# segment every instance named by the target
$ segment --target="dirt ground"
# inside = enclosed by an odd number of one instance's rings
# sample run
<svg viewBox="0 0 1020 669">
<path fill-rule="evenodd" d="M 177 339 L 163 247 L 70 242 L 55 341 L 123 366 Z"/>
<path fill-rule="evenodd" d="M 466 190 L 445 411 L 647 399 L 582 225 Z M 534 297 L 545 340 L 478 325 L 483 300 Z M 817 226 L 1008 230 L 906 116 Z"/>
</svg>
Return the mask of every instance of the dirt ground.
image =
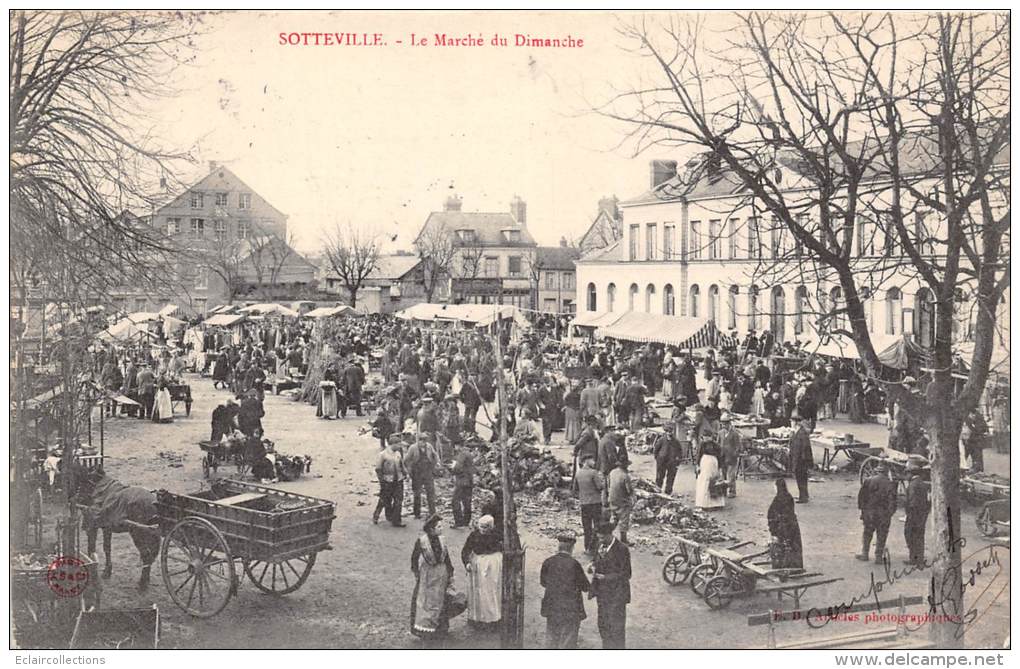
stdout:
<svg viewBox="0 0 1020 669">
<path fill-rule="evenodd" d="M 321 553 L 309 579 L 299 591 L 282 597 L 266 596 L 245 580 L 226 609 L 213 619 L 195 620 L 172 604 L 155 564 L 152 586 L 142 594 L 135 589 L 140 562 L 128 535 L 114 535 L 114 575 L 103 584 L 103 608 L 160 607 L 163 648 L 418 648 L 421 643 L 408 632 L 410 597 L 414 583 L 410 567 L 410 551 L 421 523 L 409 518 L 405 529 L 370 522 L 376 494 L 373 465 L 378 452 L 378 441 L 360 432 L 367 419 L 349 416 L 339 421 L 316 420 L 314 408 L 287 397 L 266 395 L 264 426 L 281 453 L 314 457 L 310 476 L 278 487 L 335 501 L 338 509 L 331 536 L 332 550 Z M 765 646 L 768 628 L 747 626 L 746 615 L 793 606 L 759 594 L 734 601 L 729 608 L 713 612 L 685 585 L 670 587 L 661 578 L 662 561 L 676 543 L 672 534 L 655 524 L 632 528 L 633 598 L 628 610 L 628 646 L 635 648 L 724 648 Z M 867 594 L 874 578 L 883 601 L 898 595 L 928 595 L 931 574 L 920 572 L 889 580 L 883 567 L 857 561 L 861 526 L 856 509 L 857 476 L 850 471 L 817 475 L 810 504 L 797 506 L 808 569 L 844 580 L 809 591 L 801 605 L 826 608 Z M 193 493 L 203 487 L 199 441 L 208 438 L 211 410 L 228 395 L 212 388 L 211 381 L 190 374 L 194 403 L 191 416 L 163 425 L 125 418 L 106 421 L 107 473 L 122 482 L 151 488 Z M 525 647 L 538 648 L 544 644 L 544 622 L 540 615 L 539 569 L 543 560 L 555 552 L 555 541 L 548 536 L 555 528 L 570 527 L 581 533 L 577 511 L 544 509 L 523 500 L 520 527 L 526 549 Z M 966 592 L 974 621 L 966 627 L 969 648 L 1000 648 L 1008 634 L 1010 564 L 1008 543 L 993 553 L 998 564 L 986 565 Z M 737 498 L 716 516 L 738 540 L 757 542 L 746 551 L 763 549 L 769 540 L 765 513 L 775 490 L 771 481 L 740 481 Z M 499 636 L 470 629 L 463 615 L 451 623 L 450 647 L 496 648 Z M 779 626 L 779 640 L 860 632 L 862 623 L 834 622 L 818 632 L 799 622 Z M 884 445 L 886 428 L 825 421 L 820 428 L 846 431 Z M 889 541 L 893 569 L 900 569 L 905 553 L 901 510 L 894 518 Z M 975 529 L 975 507 L 966 507 L 963 523 L 967 554 L 987 545 Z M 580 646 L 600 648 L 593 601 L 586 601 L 588 619 L 581 625 Z M 457 558 L 468 532 L 444 527 L 457 570 L 454 582 L 464 587 L 465 574 Z M 678 493 L 693 499 L 694 477 L 691 467 L 682 467 L 677 480 Z M 986 452 L 986 469 L 1008 475 L 1008 457 Z M 653 466 L 650 456 L 637 455 L 634 473 L 652 478 Z M 553 452 L 567 460 L 570 452 L 561 432 L 554 435 Z M 965 580 L 978 561 L 992 554 L 985 549 L 964 565 Z M 442 512 L 449 519 L 448 494 L 441 494 Z M 51 523 L 60 507 L 47 505 Z M 219 475 L 229 475 L 233 467 L 221 469 Z"/>
</svg>

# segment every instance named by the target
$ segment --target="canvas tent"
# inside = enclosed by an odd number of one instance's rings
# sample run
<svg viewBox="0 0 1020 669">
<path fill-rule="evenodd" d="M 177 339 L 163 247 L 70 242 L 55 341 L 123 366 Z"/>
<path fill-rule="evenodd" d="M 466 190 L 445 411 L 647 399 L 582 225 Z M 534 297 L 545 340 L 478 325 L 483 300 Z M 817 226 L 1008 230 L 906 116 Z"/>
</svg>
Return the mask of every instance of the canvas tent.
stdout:
<svg viewBox="0 0 1020 669">
<path fill-rule="evenodd" d="M 510 305 L 472 304 L 446 304 L 420 303 L 407 308 L 397 313 L 396 316 L 401 319 L 428 322 L 444 321 L 449 322 L 457 322 L 477 327 L 486 327 L 498 320 L 511 320 L 520 328 L 530 328 L 530 323 L 518 307 Z"/>
<path fill-rule="evenodd" d="M 871 332 L 870 337 L 872 345 L 881 364 L 891 368 L 902 370 L 907 369 L 909 343 L 905 335 L 890 335 Z M 860 359 L 860 354 L 856 344 L 852 338 L 844 335 L 829 335 L 825 340 L 813 339 L 808 341 L 802 348 L 809 353 L 847 359 Z"/>
<path fill-rule="evenodd" d="M 216 314 L 205 320 L 204 324 L 209 326 L 226 327 L 232 327 L 246 320 L 247 316 L 244 314 Z"/>
<path fill-rule="evenodd" d="M 709 319 L 637 312 L 626 312 L 607 324 L 599 326 L 596 333 L 598 337 L 645 343 L 658 343 L 691 349 L 716 346 L 726 338 Z"/>
<path fill-rule="evenodd" d="M 275 303 L 261 303 L 245 307 L 239 310 L 240 312 L 255 315 L 255 314 L 262 315 L 278 314 L 291 317 L 297 317 L 299 313 L 285 306 Z"/>
<path fill-rule="evenodd" d="M 129 318 L 125 318 L 98 334 L 97 338 L 104 342 L 115 341 L 133 341 L 154 336 L 144 328 L 138 325 Z"/>
<path fill-rule="evenodd" d="M 316 319 L 343 316 L 362 316 L 359 312 L 347 305 L 340 305 L 333 307 L 320 307 L 312 310 L 304 314 L 303 317 L 314 318 Z"/>
</svg>

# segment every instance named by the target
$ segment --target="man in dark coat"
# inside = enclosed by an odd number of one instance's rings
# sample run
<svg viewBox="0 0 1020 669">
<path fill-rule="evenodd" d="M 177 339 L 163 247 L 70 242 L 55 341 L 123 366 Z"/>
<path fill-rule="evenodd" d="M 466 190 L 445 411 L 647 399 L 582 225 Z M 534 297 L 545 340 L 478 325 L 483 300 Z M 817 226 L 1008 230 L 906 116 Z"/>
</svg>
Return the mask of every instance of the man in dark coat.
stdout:
<svg viewBox="0 0 1020 669">
<path fill-rule="evenodd" d="M 930 497 L 930 484 L 925 478 L 923 468 L 918 459 L 912 457 L 907 461 L 906 468 L 910 475 L 906 493 L 906 520 L 904 528 L 904 534 L 908 550 L 908 559 L 903 562 L 923 570 L 925 563 L 925 526 L 931 508 Z"/>
<path fill-rule="evenodd" d="M 242 432 L 249 437 L 253 436 L 257 430 L 261 432 L 261 419 L 265 414 L 262 403 L 255 396 L 254 392 L 249 392 L 241 403 L 238 418 L 238 425 Z"/>
<path fill-rule="evenodd" d="M 656 437 L 652 450 L 656 465 L 656 488 L 666 494 L 672 494 L 676 473 L 682 456 L 681 445 L 675 435 L 675 426 L 672 420 L 666 422 L 663 433 Z"/>
<path fill-rule="evenodd" d="M 887 476 L 885 463 L 879 463 L 871 476 L 864 481 L 858 495 L 858 506 L 864 526 L 863 531 L 861 553 L 856 556 L 857 560 L 868 561 L 869 553 L 872 536 L 876 538 L 875 563 L 882 564 L 891 520 L 896 508 L 896 486 Z"/>
<path fill-rule="evenodd" d="M 478 410 L 482 403 L 480 395 L 477 388 L 477 375 L 473 373 L 469 375 L 468 382 L 462 386 L 458 398 L 464 406 L 463 428 L 466 433 L 474 434 L 476 430 L 476 422 Z"/>
<path fill-rule="evenodd" d="M 361 404 L 362 396 L 362 388 L 365 382 L 365 373 L 363 368 L 357 361 L 352 359 L 344 369 L 342 377 L 345 388 L 344 396 L 340 402 L 341 417 L 346 417 L 347 410 L 351 405 L 355 408 L 357 416 L 363 416 Z"/>
<path fill-rule="evenodd" d="M 685 406 L 689 406 L 698 401 L 698 393 L 695 370 L 689 358 L 684 355 L 679 372 L 679 380 L 681 388 L 681 395 L 684 399 Z"/>
<path fill-rule="evenodd" d="M 629 549 L 614 536 L 615 524 L 608 522 L 600 525 L 599 532 L 600 544 L 593 565 L 594 574 L 589 598 L 596 598 L 598 605 L 598 626 L 603 649 L 622 649 L 626 647 L 626 608 L 631 599 L 630 581 L 632 573 Z"/>
<path fill-rule="evenodd" d="M 629 423 L 630 415 L 630 406 L 627 400 L 627 394 L 631 384 L 629 373 L 625 371 L 615 386 L 613 392 L 613 404 L 616 415 L 616 423 L 619 425 L 625 425 Z"/>
<path fill-rule="evenodd" d="M 565 533 L 558 536 L 558 553 L 543 562 L 540 574 L 540 582 L 545 591 L 541 605 L 541 615 L 546 618 L 546 649 L 576 649 L 580 622 L 586 618 L 581 592 L 590 591 L 590 584 L 580 563 L 571 556 L 576 540 L 572 533 Z"/>
<path fill-rule="evenodd" d="M 573 449 L 574 463 L 572 469 L 575 473 L 578 470 L 585 457 L 590 457 L 597 461 L 599 450 L 599 438 L 596 431 L 597 417 L 592 415 L 585 416 L 583 429 L 578 437 Z"/>
<path fill-rule="evenodd" d="M 814 464 L 810 436 L 814 424 L 811 419 L 795 414 L 793 419 L 798 423 L 798 427 L 791 439 L 789 446 L 789 453 L 790 467 L 795 477 L 798 488 L 798 494 L 797 503 L 805 503 L 809 502 L 808 483 L 808 473 Z"/>
</svg>

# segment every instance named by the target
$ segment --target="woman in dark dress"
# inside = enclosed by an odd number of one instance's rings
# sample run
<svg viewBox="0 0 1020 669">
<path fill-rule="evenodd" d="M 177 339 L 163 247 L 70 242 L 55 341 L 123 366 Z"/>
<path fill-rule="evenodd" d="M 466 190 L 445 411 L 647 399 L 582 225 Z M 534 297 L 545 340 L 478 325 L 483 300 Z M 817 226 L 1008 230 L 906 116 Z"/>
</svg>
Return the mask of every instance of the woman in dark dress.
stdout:
<svg viewBox="0 0 1020 669">
<path fill-rule="evenodd" d="M 787 568 L 803 568 L 803 560 L 801 538 L 799 526 L 795 511 L 795 504 L 793 496 L 788 492 L 785 479 L 776 479 L 776 495 L 769 507 L 767 514 L 769 530 L 773 538 L 772 565 L 774 569 Z"/>
<path fill-rule="evenodd" d="M 427 641 L 436 641 L 446 637 L 449 629 L 449 615 L 447 609 L 446 593 L 453 579 L 454 569 L 446 544 L 441 535 L 441 531 L 439 527 L 440 517 L 434 513 L 423 525 L 424 534 L 416 540 L 411 557 L 411 569 L 417 581 L 412 595 L 411 614 L 411 633 Z"/>
</svg>

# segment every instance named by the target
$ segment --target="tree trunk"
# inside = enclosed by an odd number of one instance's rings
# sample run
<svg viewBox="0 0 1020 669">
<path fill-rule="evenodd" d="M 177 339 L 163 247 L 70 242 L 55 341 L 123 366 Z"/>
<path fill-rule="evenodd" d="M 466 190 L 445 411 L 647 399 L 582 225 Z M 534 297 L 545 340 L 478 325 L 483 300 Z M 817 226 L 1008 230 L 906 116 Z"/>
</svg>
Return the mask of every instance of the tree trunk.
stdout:
<svg viewBox="0 0 1020 669">
<path fill-rule="evenodd" d="M 960 466 L 959 443 L 961 423 L 956 417 L 938 410 L 938 405 L 934 405 L 926 426 L 931 442 L 931 498 L 932 508 L 931 517 L 935 532 L 935 539 L 931 558 L 932 570 L 927 596 L 931 614 L 964 617 L 966 610 L 963 599 L 961 550 L 966 542 L 961 538 L 960 513 Z M 931 622 L 932 640 L 942 649 L 964 648 L 963 623 L 948 622 Z"/>
<path fill-rule="evenodd" d="M 357 303 L 357 298 L 358 288 L 352 288 L 348 287 L 350 307 L 355 308 Z"/>
</svg>

